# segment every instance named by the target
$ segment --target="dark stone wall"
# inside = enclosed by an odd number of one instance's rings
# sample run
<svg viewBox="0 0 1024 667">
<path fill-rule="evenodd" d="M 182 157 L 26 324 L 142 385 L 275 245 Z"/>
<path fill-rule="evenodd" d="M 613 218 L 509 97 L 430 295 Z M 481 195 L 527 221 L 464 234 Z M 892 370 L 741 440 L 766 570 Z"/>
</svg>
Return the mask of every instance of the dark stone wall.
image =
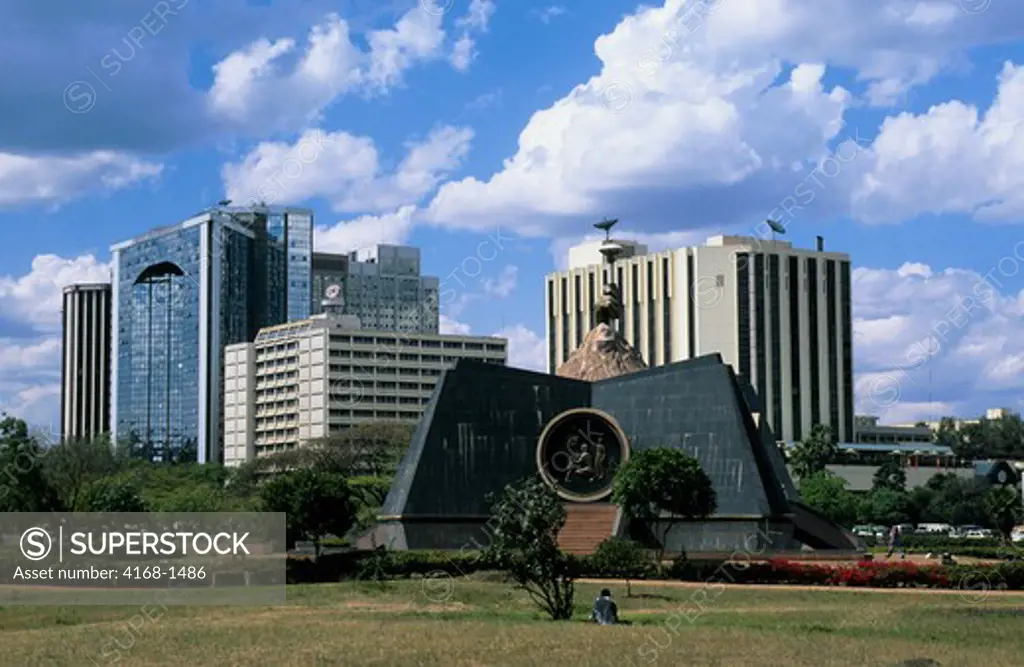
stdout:
<svg viewBox="0 0 1024 667">
<path fill-rule="evenodd" d="M 383 515 L 469 516 L 490 514 L 485 495 L 499 491 L 506 485 L 537 473 L 535 458 L 538 438 L 546 423 L 565 410 L 589 405 L 590 384 L 582 382 L 490 364 L 466 360 L 444 374 L 438 384 L 382 510 Z"/>
<path fill-rule="evenodd" d="M 754 556 L 766 553 L 800 550 L 801 543 L 794 537 L 794 526 L 784 520 L 777 521 L 763 520 L 711 520 L 701 521 L 686 521 L 672 522 L 666 537 L 666 553 L 721 553 Z M 651 529 L 660 539 L 667 524 L 658 521 Z"/>
<path fill-rule="evenodd" d="M 761 444 L 756 431 L 730 369 L 715 354 L 593 384 L 592 406 L 613 415 L 628 435 L 633 451 L 661 447 L 679 447 L 697 459 L 714 484 L 718 502 L 717 515 L 758 517 L 779 515 L 786 511 L 785 500 L 776 481 L 769 479 L 767 488 L 761 479 L 764 473 L 773 474 L 769 461 L 754 450 Z"/>
</svg>

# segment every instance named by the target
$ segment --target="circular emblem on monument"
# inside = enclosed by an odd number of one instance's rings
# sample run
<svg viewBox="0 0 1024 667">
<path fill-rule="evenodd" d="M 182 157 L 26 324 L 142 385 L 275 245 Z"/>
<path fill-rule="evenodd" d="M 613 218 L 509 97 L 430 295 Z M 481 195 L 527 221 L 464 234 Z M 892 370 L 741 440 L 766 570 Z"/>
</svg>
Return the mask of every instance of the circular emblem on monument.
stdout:
<svg viewBox="0 0 1024 667">
<path fill-rule="evenodd" d="M 341 293 L 341 286 L 336 284 L 332 284 L 326 287 L 325 294 L 326 299 L 335 299 L 339 297 Z"/>
<path fill-rule="evenodd" d="M 629 457 L 628 438 L 613 417 L 599 410 L 583 408 L 566 411 L 553 418 L 544 429 L 539 440 L 536 453 L 538 469 L 544 481 L 565 499 L 581 502 L 599 501 L 610 494 L 614 473 Z"/>
</svg>

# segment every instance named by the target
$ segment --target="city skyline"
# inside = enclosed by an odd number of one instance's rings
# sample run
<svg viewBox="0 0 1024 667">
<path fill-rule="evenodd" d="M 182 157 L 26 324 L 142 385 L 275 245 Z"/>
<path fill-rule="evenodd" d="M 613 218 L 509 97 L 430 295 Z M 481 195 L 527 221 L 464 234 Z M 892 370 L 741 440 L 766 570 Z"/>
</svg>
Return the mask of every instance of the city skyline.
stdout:
<svg viewBox="0 0 1024 667">
<path fill-rule="evenodd" d="M 300 6 L 228 2 L 212 7 L 183 2 L 157 22 L 144 6 L 110 11 L 86 22 L 75 13 L 55 17 L 31 3 L 15 3 L 17 20 L 0 27 L 6 47 L 28 66 L 4 74 L 13 101 L 0 107 L 0 221 L 16 232 L 0 249 L 0 409 L 41 425 L 59 422 L 62 287 L 110 279 L 111 244 L 186 218 L 222 198 L 307 207 L 315 214 L 314 249 L 345 253 L 381 242 L 421 247 L 423 274 L 440 277 L 441 331 L 508 337 L 510 366 L 546 369 L 543 276 L 566 267 L 567 248 L 590 236 L 589 224 L 608 216 L 622 218 L 616 237 L 637 239 L 655 251 L 689 246 L 715 234 L 757 235 L 765 217 L 780 220 L 795 246 L 811 247 L 816 234 L 852 259 L 856 412 L 881 414 L 883 422 L 912 422 L 951 413 L 968 418 L 996 405 L 1019 409 L 1024 365 L 1023 229 L 1021 222 L 1024 56 L 1019 49 L 1024 9 L 1007 3 L 931 2 L 866 8 L 852 1 L 761 4 L 730 0 L 699 12 L 675 0 L 644 10 L 629 2 L 550 4 L 458 0 L 454 2 L 342 3 L 313 0 Z M 46 47 L 54 21 L 68 21 L 67 50 Z M 850 28 L 838 39 L 821 38 L 839 20 Z"/>
</svg>

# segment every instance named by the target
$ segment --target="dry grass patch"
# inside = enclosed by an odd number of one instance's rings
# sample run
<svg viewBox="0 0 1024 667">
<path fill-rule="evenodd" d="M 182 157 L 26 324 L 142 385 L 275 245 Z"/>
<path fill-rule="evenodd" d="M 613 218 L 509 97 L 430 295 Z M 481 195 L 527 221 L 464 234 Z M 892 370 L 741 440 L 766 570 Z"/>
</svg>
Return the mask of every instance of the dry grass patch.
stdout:
<svg viewBox="0 0 1024 667">
<path fill-rule="evenodd" d="M 435 665 L 456 666 L 557 664 L 626 666 L 636 664 L 744 667 L 896 666 L 916 658 L 933 658 L 942 666 L 1019 667 L 1019 614 L 1024 610 L 1024 596 L 995 598 L 972 605 L 954 598 L 828 590 L 726 589 L 706 603 L 704 613 L 694 614 L 693 590 L 670 587 L 651 589 L 658 597 L 626 598 L 617 590 L 623 617 L 634 621 L 630 626 L 596 627 L 583 621 L 597 587 L 580 586 L 577 621 L 557 623 L 542 620 L 523 595 L 500 584 L 458 580 L 449 600 L 429 600 L 420 583 L 411 580 L 380 587 L 356 584 L 294 587 L 288 606 L 273 608 L 172 608 L 156 618 L 143 618 L 132 608 L 80 608 L 73 610 L 7 608 L 0 610 L 0 638 L 5 649 L 2 664 L 53 667 L 117 664 L 144 667 L 189 665 L 198 667 L 399 666 Z"/>
</svg>

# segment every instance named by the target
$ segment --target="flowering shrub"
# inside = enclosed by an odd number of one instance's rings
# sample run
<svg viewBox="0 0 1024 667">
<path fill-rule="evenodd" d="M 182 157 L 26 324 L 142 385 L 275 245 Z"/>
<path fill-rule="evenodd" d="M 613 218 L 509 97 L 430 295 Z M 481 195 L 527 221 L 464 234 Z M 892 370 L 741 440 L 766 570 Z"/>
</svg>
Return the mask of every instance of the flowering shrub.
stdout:
<svg viewBox="0 0 1024 667">
<path fill-rule="evenodd" d="M 1024 564 L 1007 564 L 988 566 L 960 566 L 924 565 L 905 561 L 893 562 L 862 561 L 852 564 L 831 566 L 806 563 L 778 558 L 763 562 L 754 562 L 743 564 L 721 564 L 713 576 L 705 579 L 726 583 L 779 584 L 870 587 L 877 588 L 919 587 L 924 588 L 957 588 L 969 584 L 972 589 L 982 585 L 987 588 L 1019 590 L 1024 589 Z"/>
</svg>

